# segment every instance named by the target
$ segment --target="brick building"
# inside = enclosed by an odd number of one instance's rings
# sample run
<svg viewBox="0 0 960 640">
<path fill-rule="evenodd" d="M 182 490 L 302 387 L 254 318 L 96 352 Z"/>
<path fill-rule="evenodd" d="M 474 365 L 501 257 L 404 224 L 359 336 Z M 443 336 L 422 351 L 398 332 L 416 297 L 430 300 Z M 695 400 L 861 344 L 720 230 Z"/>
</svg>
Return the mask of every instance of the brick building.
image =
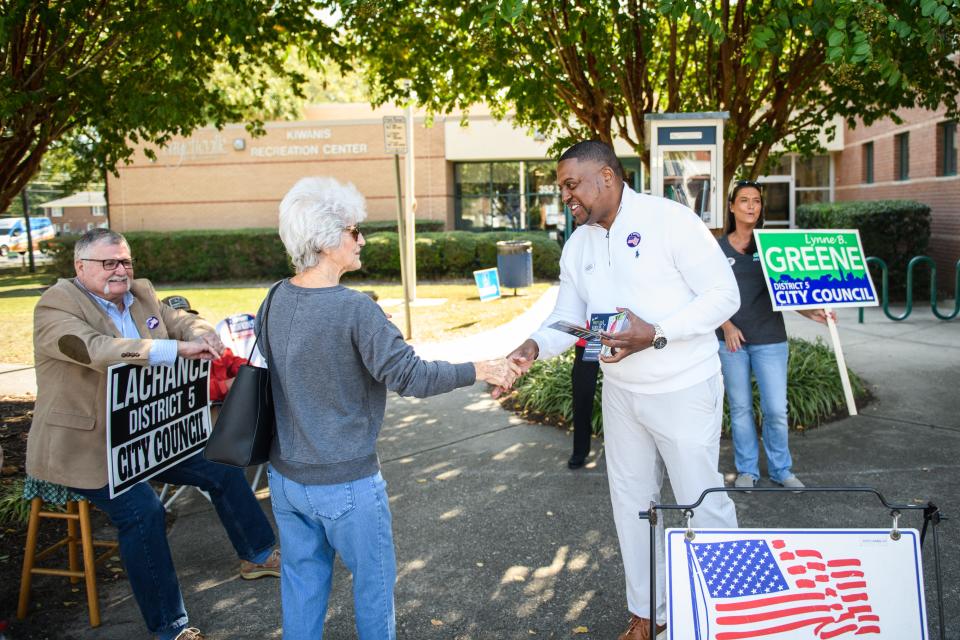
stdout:
<svg viewBox="0 0 960 640">
<path fill-rule="evenodd" d="M 366 198 L 371 220 L 396 219 L 396 184 L 393 157 L 384 150 L 383 117 L 403 114 L 398 108 L 371 109 L 367 104 L 329 104 L 309 108 L 304 121 L 266 123 L 264 136 L 252 137 L 241 124 L 199 129 L 188 138 L 174 138 L 165 148 L 155 149 L 155 161 L 138 148 L 130 164 L 118 167 L 119 177 L 107 176 L 111 226 L 119 231 L 275 227 L 279 201 L 300 176 L 328 175 L 354 183 Z M 430 120 L 421 112 L 414 118 L 415 184 L 417 218 L 443 220 L 447 229 L 551 229 L 564 224 L 564 211 L 556 185 L 556 163 L 545 140 L 531 132 L 515 129 L 509 121 L 497 121 L 481 105 L 472 108 L 466 125 L 457 114 Z M 762 179 L 767 185 L 768 222 L 773 226 L 792 226 L 797 204 L 832 200 L 833 154 L 842 150 L 842 133 L 833 141 L 824 141 L 829 153 L 811 158 L 785 157 L 775 171 Z M 619 142 L 615 145 L 632 188 L 649 192 L 649 177 L 642 161 L 627 144 Z"/>
<path fill-rule="evenodd" d="M 44 216 L 49 217 L 57 234 L 74 235 L 79 234 L 96 227 L 106 227 L 108 223 L 106 201 L 103 192 L 85 191 L 38 205 Z"/>
<path fill-rule="evenodd" d="M 175 138 L 152 160 L 139 148 L 130 164 L 118 167 L 119 177 L 107 176 L 111 226 L 119 231 L 276 227 L 278 201 L 301 176 L 328 175 L 354 183 L 366 198 L 371 220 L 396 220 L 396 186 L 393 157 L 384 150 L 383 116 L 404 113 L 392 107 L 374 109 L 364 104 L 329 104 L 308 108 L 305 121 L 266 123 L 264 136 L 252 137 L 242 125 L 199 129 L 189 138 Z M 872 199 L 916 199 L 933 207 L 931 254 L 937 259 L 942 287 L 952 284 L 953 266 L 960 256 L 960 179 L 957 175 L 957 125 L 944 119 L 943 111 L 905 110 L 900 125 L 887 120 L 869 126 L 845 127 L 836 119 L 837 135 L 833 140 L 822 139 L 826 153 L 805 159 L 789 153 L 764 177 L 768 226 L 793 227 L 797 205 L 812 202 Z M 563 209 L 555 183 L 555 161 L 548 153 L 548 143 L 534 134 L 513 128 L 509 121 L 497 121 L 481 107 L 475 107 L 465 127 L 458 114 L 429 120 L 420 112 L 414 118 L 417 218 L 443 220 L 447 229 L 507 229 L 550 228 L 563 225 Z M 649 179 L 639 157 L 626 145 L 618 145 L 618 153 L 634 189 L 649 191 Z"/>
<path fill-rule="evenodd" d="M 899 112 L 902 124 L 886 120 L 845 130 L 843 151 L 836 155 L 835 200 L 858 200 L 903 199 L 919 201 L 931 206 L 931 239 L 929 253 L 937 262 L 939 287 L 952 292 L 955 266 L 960 256 L 960 177 L 957 172 L 957 124 L 945 118 L 945 109 L 935 110 L 912 109 Z M 917 276 L 927 278 L 926 274 L 922 272 Z"/>
<path fill-rule="evenodd" d="M 140 147 L 129 164 L 118 167 L 119 177 L 107 176 L 111 225 L 117 231 L 276 227 L 279 200 L 301 176 L 326 175 L 354 183 L 366 198 L 370 220 L 395 220 L 397 213 L 394 157 L 384 151 L 383 115 L 403 115 L 401 110 L 388 107 L 373 110 L 366 104 L 331 104 L 309 108 L 304 121 L 266 123 L 264 136 L 252 137 L 242 125 L 199 129 L 189 138 L 174 138 L 165 148 L 155 149 L 156 160 L 151 160 Z M 563 219 L 555 181 L 555 161 L 548 156 L 548 144 L 477 108 L 471 111 L 469 126 L 462 126 L 458 116 L 438 117 L 429 122 L 422 112 L 414 117 L 415 191 L 418 219 L 443 220 L 447 229 L 514 228 L 544 228 Z M 635 157 L 624 160 L 637 187 L 642 183 L 639 159 Z M 624 144 L 617 150 L 627 157 L 632 154 Z"/>
</svg>

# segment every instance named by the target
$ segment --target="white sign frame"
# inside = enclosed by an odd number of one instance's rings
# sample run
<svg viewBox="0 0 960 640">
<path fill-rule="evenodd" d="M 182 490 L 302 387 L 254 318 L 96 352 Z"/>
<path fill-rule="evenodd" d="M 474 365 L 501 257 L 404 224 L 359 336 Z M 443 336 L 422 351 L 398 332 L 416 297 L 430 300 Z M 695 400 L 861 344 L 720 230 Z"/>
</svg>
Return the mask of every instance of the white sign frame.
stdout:
<svg viewBox="0 0 960 640">
<path fill-rule="evenodd" d="M 876 626 L 878 630 L 863 636 L 879 640 L 928 639 L 928 633 L 919 532 L 914 529 L 900 529 L 900 539 L 891 539 L 891 529 L 693 529 L 693 544 L 716 544 L 715 550 L 720 551 L 717 561 L 731 562 L 721 571 L 701 567 L 698 554 L 688 554 L 686 528 L 671 528 L 665 532 L 667 617 L 668 637 L 672 640 L 722 640 L 734 632 L 755 634 L 764 629 L 800 623 L 812 617 L 825 617 L 836 611 L 830 629 L 839 640 L 856 637 L 852 632 L 838 632 L 838 626 Z M 732 576 L 740 559 L 730 560 L 717 543 L 725 543 L 727 552 L 732 542 L 756 544 L 765 540 L 788 590 L 715 597 L 704 592 L 718 586 L 707 586 L 705 579 L 715 579 L 725 570 L 723 579 Z M 819 640 L 822 636 L 813 632 L 816 622 L 774 633 L 749 636 L 782 640 Z M 739 572 L 729 579 L 741 588 L 747 579 Z M 721 632 L 717 622 L 721 616 L 726 618 Z M 817 586 L 799 586 L 801 579 Z M 728 612 L 714 611 L 721 603 Z M 760 600 L 771 602 L 761 609 Z M 791 598 L 798 599 L 796 604 L 786 601 Z M 699 622 L 693 622 L 695 610 Z M 827 611 L 813 610 L 814 605 Z"/>
</svg>

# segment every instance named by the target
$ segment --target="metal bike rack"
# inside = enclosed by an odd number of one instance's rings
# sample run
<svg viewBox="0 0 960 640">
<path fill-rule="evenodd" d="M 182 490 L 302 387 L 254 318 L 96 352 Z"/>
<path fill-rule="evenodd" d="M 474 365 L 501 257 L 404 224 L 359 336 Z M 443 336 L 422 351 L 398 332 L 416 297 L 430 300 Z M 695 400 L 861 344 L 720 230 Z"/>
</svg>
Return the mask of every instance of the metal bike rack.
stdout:
<svg viewBox="0 0 960 640">
<path fill-rule="evenodd" d="M 639 512 L 639 519 L 648 521 L 650 529 L 649 543 L 650 575 L 650 639 L 656 639 L 657 558 L 656 553 L 656 529 L 659 518 L 658 511 L 681 511 L 687 517 L 688 535 L 693 532 L 688 525 L 696 508 L 700 506 L 709 493 L 771 493 L 786 496 L 807 493 L 867 493 L 875 495 L 893 519 L 891 537 L 895 540 L 900 538 L 899 519 L 903 511 L 923 511 L 923 525 L 920 535 L 921 553 L 928 526 L 933 540 L 933 546 L 940 640 L 945 640 L 946 636 L 943 605 L 943 596 L 939 542 L 937 528 L 941 521 L 948 520 L 931 501 L 924 505 L 912 504 L 892 504 L 877 490 L 871 487 L 816 487 L 794 488 L 767 487 L 739 488 L 716 487 L 704 490 L 694 504 L 659 504 L 651 502 L 649 510 Z"/>
<path fill-rule="evenodd" d="M 900 316 L 894 315 L 889 309 L 889 268 L 885 261 L 877 257 L 866 257 L 866 264 L 879 266 L 882 274 L 881 279 L 882 284 L 881 289 L 882 311 L 888 319 L 899 322 L 907 319 L 913 310 L 913 275 L 914 267 L 926 263 L 930 268 L 930 305 L 932 313 L 940 320 L 948 321 L 957 317 L 960 312 L 960 260 L 955 266 L 954 307 L 952 313 L 948 312 L 940 313 L 937 301 L 937 273 L 936 264 L 931 257 L 924 256 L 915 256 L 908 264 L 907 269 L 905 310 Z M 864 308 L 860 306 L 858 314 L 858 321 L 861 325 L 864 320 Z"/>
</svg>

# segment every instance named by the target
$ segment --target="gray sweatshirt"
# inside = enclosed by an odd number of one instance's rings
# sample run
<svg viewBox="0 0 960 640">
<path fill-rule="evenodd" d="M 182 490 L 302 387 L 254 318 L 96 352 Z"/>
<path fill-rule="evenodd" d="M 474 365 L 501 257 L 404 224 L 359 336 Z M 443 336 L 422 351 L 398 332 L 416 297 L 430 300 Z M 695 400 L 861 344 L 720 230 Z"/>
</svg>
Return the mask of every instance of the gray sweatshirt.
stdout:
<svg viewBox="0 0 960 640">
<path fill-rule="evenodd" d="M 380 470 L 375 444 L 384 419 L 387 388 L 404 396 L 427 397 L 475 383 L 474 365 L 421 360 L 375 302 L 365 294 L 340 286 L 315 289 L 301 288 L 285 280 L 276 290 L 268 317 L 269 358 L 277 427 L 269 462 L 283 475 L 302 484 L 339 484 L 371 475 Z"/>
</svg>

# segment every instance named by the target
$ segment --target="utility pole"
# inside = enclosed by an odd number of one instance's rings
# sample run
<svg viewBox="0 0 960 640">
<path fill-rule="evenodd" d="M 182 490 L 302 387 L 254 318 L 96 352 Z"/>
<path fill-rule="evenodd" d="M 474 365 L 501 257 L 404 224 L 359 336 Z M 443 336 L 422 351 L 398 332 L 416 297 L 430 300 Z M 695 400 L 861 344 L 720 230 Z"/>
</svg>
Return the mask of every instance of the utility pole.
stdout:
<svg viewBox="0 0 960 640">
<path fill-rule="evenodd" d="M 21 197 L 25 223 L 26 231 L 27 246 L 29 270 L 31 274 L 36 272 L 33 249 L 32 235 L 29 204 L 28 193 L 28 187 L 25 186 L 21 192 Z"/>
<path fill-rule="evenodd" d="M 409 280 L 406 238 L 407 234 L 405 230 L 406 222 L 404 212 L 399 155 L 407 152 L 405 130 L 407 121 L 401 116 L 384 116 L 383 121 L 385 148 L 386 152 L 394 154 L 394 162 L 396 186 L 398 234 L 398 240 L 402 287 L 404 300 L 406 339 L 412 339 L 412 320 L 410 311 L 411 289 Z"/>
<path fill-rule="evenodd" d="M 406 145 L 405 182 L 406 186 L 405 201 L 406 226 L 407 230 L 406 238 L 407 276 L 410 300 L 416 300 L 416 287 L 417 279 L 416 275 L 415 230 L 415 211 L 416 207 L 415 190 L 414 135 L 413 102 L 413 94 L 411 90 L 406 109 Z M 404 87 L 409 90 L 412 84 L 411 80 L 404 80 Z"/>
</svg>

